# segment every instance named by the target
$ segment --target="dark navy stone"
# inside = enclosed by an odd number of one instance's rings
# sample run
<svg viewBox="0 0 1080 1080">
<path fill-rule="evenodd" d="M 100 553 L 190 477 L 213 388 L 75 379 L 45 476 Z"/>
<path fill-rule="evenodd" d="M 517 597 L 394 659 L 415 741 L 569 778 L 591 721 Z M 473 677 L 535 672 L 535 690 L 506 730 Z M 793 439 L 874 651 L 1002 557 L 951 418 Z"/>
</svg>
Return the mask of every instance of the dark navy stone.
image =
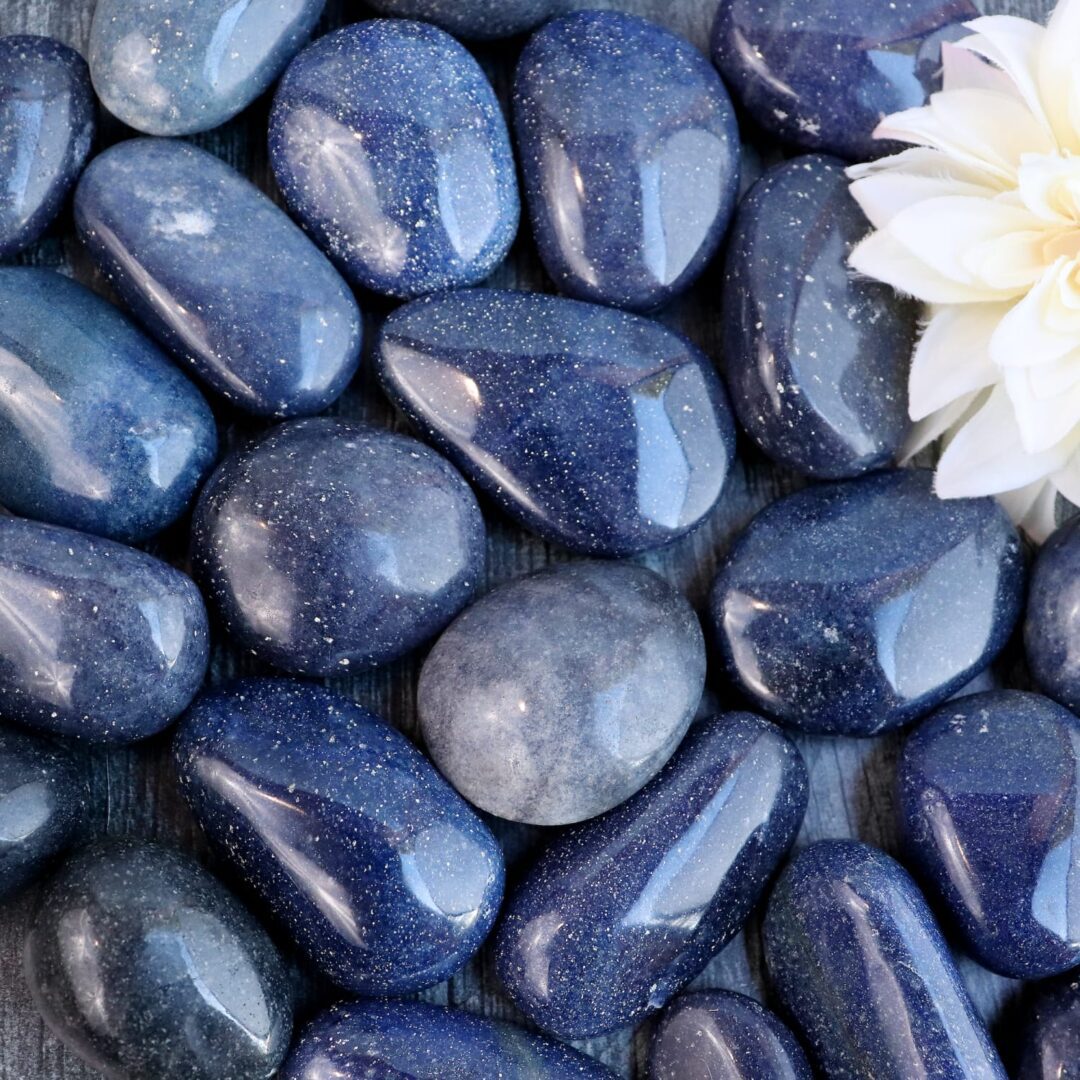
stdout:
<svg viewBox="0 0 1080 1080">
<path fill-rule="evenodd" d="M 822 1075 L 847 1080 L 911 1080 L 914 1076 L 948 1080 L 1005 1080 L 1005 1073 L 923 897 L 906 871 L 893 859 L 871 846 L 851 841 L 823 841 L 806 848 L 784 871 L 770 899 L 763 930 L 769 985 L 804 1038 Z"/>
<path fill-rule="evenodd" d="M 63 528 L 0 516 L 0 700 L 4 717 L 41 730 L 101 742 L 129 742 L 157 733 L 186 708 L 202 682 L 207 667 L 209 647 L 206 609 L 193 582 L 173 567 L 136 549 Z"/>
<path fill-rule="evenodd" d="M 73 280 L 48 270 L 14 267 L 0 269 L 0 503 L 15 513 L 132 543 L 142 541 L 176 520 L 187 508 L 217 457 L 217 436 L 213 413 L 197 389 L 119 310 Z"/>
<path fill-rule="evenodd" d="M 1024 642 L 1029 670 L 1040 689 L 1075 712 L 1080 712 L 1080 516 L 1061 526 L 1040 549 L 1033 565 L 1024 626 Z"/>
<path fill-rule="evenodd" d="M 57 214 L 89 155 L 95 127 L 95 107 L 88 66 L 78 53 L 55 39 L 30 35 L 0 36 L 0 257 L 9 256 L 38 239 Z"/>
<path fill-rule="evenodd" d="M 930 94 L 941 89 L 941 44 L 969 34 L 962 24 L 980 14 L 970 0 L 895 0 L 867 5 L 863 0 L 721 0 L 713 30 L 712 57 L 733 93 L 754 120 L 768 133 L 807 149 L 825 151 L 858 161 L 895 151 L 897 144 L 873 140 L 872 133 L 884 115 L 925 104 Z"/>
<path fill-rule="evenodd" d="M 515 167 L 506 124 L 490 83 L 471 54 L 446 33 L 429 24 L 400 20 L 373 20 L 350 25 L 318 40 L 295 59 L 280 82 L 270 117 L 270 155 L 275 177 L 292 212 L 354 282 L 380 293 L 405 298 L 480 282 L 502 261 L 516 234 L 520 212 Z"/>
<path fill-rule="evenodd" d="M 501 903 L 504 876 L 502 850 L 486 826 L 403 735 L 356 703 L 322 688 L 290 680 L 244 679 L 198 698 L 179 727 L 174 750 L 184 792 L 201 825 L 234 869 L 326 976 L 353 992 L 373 995 L 410 993 L 446 979 L 467 962 L 487 936 Z"/>
<path fill-rule="evenodd" d="M 793 159 L 771 168 L 740 205 L 728 246 L 724 286 L 724 367 L 735 410 L 743 427 L 770 458 L 817 479 L 849 477 L 892 463 L 911 428 L 907 410 L 907 379 L 916 330 L 917 307 L 880 283 L 855 277 L 847 265 L 850 250 L 867 232 L 867 220 L 850 195 L 842 162 L 816 154 Z"/>
<path fill-rule="evenodd" d="M 658 772 L 679 744 L 701 700 L 705 671 L 704 639 L 696 617 L 685 598 L 648 568 L 623 563 L 577 562 L 513 580 L 487 594 L 457 618 L 436 643 L 423 664 L 417 690 L 417 707 L 426 747 L 442 773 L 469 801 L 500 818 L 556 826 L 586 820 L 622 803 Z"/>
<path fill-rule="evenodd" d="M 418 1002 L 367 1002 L 342 1003 L 319 1015 L 302 1030 L 279 1076 L 280 1080 L 329 1080 L 333 1077 L 382 1080 L 614 1080 L 614 1074 L 598 1062 L 555 1042 L 514 1025 Z"/>
<path fill-rule="evenodd" d="M 342 393 L 357 368 L 361 341 L 360 313 L 349 288 L 323 254 L 269 198 L 218 158 L 184 142 L 162 139 L 136 139 L 116 145 L 92 161 L 75 191 L 75 220 L 79 235 L 105 276 L 149 331 L 202 381 L 237 407 L 265 416 L 290 416 L 321 412 Z"/>
<path fill-rule="evenodd" d="M 648 20 L 617 12 L 586 11 L 555 20 L 534 35 L 520 57 L 514 87 L 515 125 L 534 237 L 544 266 L 560 290 L 582 299 L 643 311 L 659 307 L 690 286 L 717 250 L 734 206 L 739 183 L 739 134 L 730 98 L 711 64 L 687 41 Z"/>
<path fill-rule="evenodd" d="M 1074 979 L 1055 986 L 1046 987 L 1030 1006 L 1019 1067 L 1015 1080 L 1080 1080 L 1080 980 Z"/>
<path fill-rule="evenodd" d="M 199 1080 L 269 1080 L 287 1052 L 292 1023 L 292 1007 L 285 969 L 267 934 L 217 880 L 182 853 L 145 842 L 113 841 L 95 845 L 70 859 L 44 895 L 25 950 L 25 973 L 34 1001 L 49 1027 L 79 1056 L 107 1076 Z"/>
<path fill-rule="evenodd" d="M 1006 514 L 993 499 L 941 500 L 934 494 L 929 470 L 905 469 L 873 474 L 856 480 L 815 486 L 774 502 L 763 510 L 736 541 L 713 586 L 710 603 L 711 622 L 729 673 L 751 699 L 776 718 L 802 731 L 866 736 L 904 725 L 946 700 L 991 663 L 1007 641 L 1022 605 L 1024 574 L 1019 539 Z"/>
<path fill-rule="evenodd" d="M 516 35 L 528 31 L 559 10 L 565 0 L 369 0 L 369 6 L 382 14 L 433 22 L 452 34 L 468 39 L 491 40 Z"/>
<path fill-rule="evenodd" d="M 927 717 L 907 739 L 898 769 L 900 822 L 910 863 L 948 914 L 964 946 L 981 964 L 1002 975 L 1020 978 L 1044 978 L 1080 965 L 1080 902 L 1074 882 L 1080 877 L 1080 822 L 1075 811 L 1080 794 L 1080 719 L 1042 695 L 1002 689 L 952 701 Z"/>
<path fill-rule="evenodd" d="M 474 496 L 458 472 L 440 456 L 409 437 L 329 417 L 280 424 L 259 442 L 226 458 L 204 488 L 193 517 L 192 556 L 197 575 L 235 643 L 268 663 L 298 674 L 328 675 L 395 660 L 441 630 L 470 599 L 483 578 L 486 528 Z"/>
<path fill-rule="evenodd" d="M 741 928 L 798 832 L 807 804 L 807 772 L 798 750 L 775 726 L 749 713 L 730 713 L 696 724 L 666 768 L 636 796 L 600 819 L 571 829 L 554 841 L 508 899 L 494 944 L 497 970 L 511 999 L 533 1023 L 563 1038 L 578 1038 L 624 1027 L 663 1007 Z"/>
<path fill-rule="evenodd" d="M 477 289 L 439 295 L 402 306 L 385 321 L 380 338 L 379 373 L 384 389 L 418 429 L 509 514 L 546 538 L 583 553 L 620 557 L 660 546 L 691 530 L 707 516 L 720 497 L 735 450 L 734 425 L 723 388 L 709 360 L 687 340 L 660 324 L 602 307 L 544 295 Z"/>
</svg>

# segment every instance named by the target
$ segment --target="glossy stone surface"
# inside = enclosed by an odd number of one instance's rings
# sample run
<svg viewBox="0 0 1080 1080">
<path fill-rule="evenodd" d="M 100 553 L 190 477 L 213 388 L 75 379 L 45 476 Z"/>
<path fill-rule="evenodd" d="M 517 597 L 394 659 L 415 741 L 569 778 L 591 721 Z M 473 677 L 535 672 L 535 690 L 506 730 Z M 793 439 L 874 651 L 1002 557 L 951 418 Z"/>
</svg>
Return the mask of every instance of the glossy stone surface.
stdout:
<svg viewBox="0 0 1080 1080">
<path fill-rule="evenodd" d="M 490 83 L 471 54 L 446 33 L 429 24 L 400 20 L 374 20 L 353 24 L 321 38 L 298 56 L 280 82 L 270 119 L 270 157 L 275 176 L 290 210 L 355 283 L 383 294 L 404 298 L 480 282 L 501 262 L 516 234 L 519 212 L 516 172 L 506 125 Z"/>
<path fill-rule="evenodd" d="M 571 829 L 554 841 L 508 899 L 496 937 L 495 956 L 498 973 L 509 996 L 533 1023 L 563 1038 L 578 1038 L 626 1027 L 665 1005 L 740 930 L 800 828 L 807 803 L 807 772 L 798 750 L 777 727 L 749 713 L 730 713 L 695 724 L 666 768 L 637 795 L 602 818 Z"/>
<path fill-rule="evenodd" d="M 804 1039 L 823 1075 L 845 1080 L 909 1080 L 916 1076 L 947 1080 L 1005 1080 L 1005 1073 L 923 897 L 901 864 L 873 847 L 853 841 L 823 841 L 806 848 L 784 871 L 769 902 L 763 933 L 769 984 Z"/>
<path fill-rule="evenodd" d="M 369 0 L 369 6 L 381 14 L 430 21 L 459 37 L 478 40 L 493 40 L 523 33 L 533 28 L 557 11 L 562 5 L 563 0 Z"/>
<path fill-rule="evenodd" d="M 683 337 L 654 322 L 601 307 L 545 295 L 477 289 L 424 298 L 395 310 L 382 326 L 379 350 L 379 375 L 385 391 L 415 426 L 505 511 L 542 536 L 579 552 L 620 557 L 659 546 L 691 530 L 712 510 L 720 496 L 735 450 L 734 426 L 725 392 L 709 360 Z"/>
<path fill-rule="evenodd" d="M 127 125 L 147 134 L 176 136 L 209 130 L 231 119 L 267 89 L 311 33 L 326 0 L 200 0 L 196 3 L 179 0 L 97 0 L 91 27 L 88 55 L 94 88 L 106 108 Z"/>
<path fill-rule="evenodd" d="M 502 852 L 491 832 L 403 735 L 351 700 L 311 685 L 290 680 L 244 679 L 199 697 L 178 728 L 175 755 L 184 792 L 201 825 L 229 863 L 325 975 L 352 992 L 372 995 L 409 993 L 440 982 L 464 965 L 485 939 L 501 903 L 504 874 Z"/>
<path fill-rule="evenodd" d="M 762 129 L 793 144 L 859 161 L 894 151 L 896 144 L 874 140 L 871 133 L 884 115 L 925 104 L 930 94 L 941 89 L 941 44 L 970 34 L 962 24 L 980 14 L 971 0 L 896 0 L 868 5 L 859 0 L 721 0 L 713 30 L 712 57 L 733 94 Z"/>
<path fill-rule="evenodd" d="M 317 1016 L 300 1034 L 280 1075 L 280 1080 L 328 1080 L 332 1077 L 376 1078 L 380 1080 L 577 1080 L 614 1080 L 614 1074 L 601 1064 L 565 1046 L 511 1024 L 418 1002 L 387 1002 L 369 1001 L 340 1004 Z"/>
<path fill-rule="evenodd" d="M 483 577 L 486 531 L 476 499 L 455 468 L 412 438 L 332 417 L 282 423 L 256 444 L 229 456 L 206 484 L 193 516 L 192 557 L 196 574 L 234 642 L 266 662 L 295 673 L 311 675 L 346 674 L 348 669 L 390 662 L 440 631 L 471 598 Z"/>
<path fill-rule="evenodd" d="M 710 600 L 711 622 L 730 675 L 761 708 L 802 731 L 867 736 L 908 723 L 953 695 L 990 663 L 1005 644 L 1021 609 L 1024 573 L 1018 536 L 1001 507 L 991 498 L 939 501 L 928 470 L 902 469 L 838 483 L 818 485 L 776 501 L 756 516 L 733 546 L 714 583 Z"/>
<path fill-rule="evenodd" d="M 1050 985 L 1033 1002 L 1026 1018 L 1027 1024 L 1016 1080 L 1080 1080 L 1080 980 L 1075 979 L 1056 986 Z"/>
<path fill-rule="evenodd" d="M 5 717 L 44 731 L 100 742 L 130 742 L 160 731 L 188 705 L 204 678 L 209 652 L 207 615 L 195 583 L 171 566 L 138 550 L 70 530 L 9 517 L 0 517 L 0 699 Z"/>
<path fill-rule="evenodd" d="M 723 351 L 725 375 L 741 425 L 772 459 L 815 478 L 851 477 L 892 463 L 911 428 L 907 410 L 907 381 L 916 330 L 917 308 L 880 283 L 855 277 L 846 263 L 851 249 L 867 232 L 867 220 L 849 193 L 843 162 L 820 155 L 806 155 L 772 167 L 741 202 L 727 248 L 723 298 Z"/>
<path fill-rule="evenodd" d="M 38 239 L 56 216 L 89 155 L 95 127 L 95 105 L 87 64 L 77 52 L 55 39 L 30 35 L 0 36 L 0 257 L 9 256 Z"/>
<path fill-rule="evenodd" d="M 532 36 L 518 63 L 514 88 L 515 127 L 534 236 L 544 266 L 560 290 L 579 298 L 647 312 L 688 288 L 716 252 L 733 209 L 739 182 L 739 134 L 731 101 L 713 66 L 687 41 L 650 21 L 618 12 L 586 11 L 554 20 Z"/>
<path fill-rule="evenodd" d="M 138 138 L 116 145 L 94 159 L 80 181 L 75 196 L 75 221 L 81 239 L 109 281 L 147 329 L 205 384 L 239 408 L 264 416 L 290 416 L 321 412 L 341 394 L 358 366 L 361 340 L 360 313 L 350 290 L 327 259 L 281 209 L 237 172 L 213 155 L 181 141 Z"/>
<path fill-rule="evenodd" d="M 216 459 L 217 437 L 214 417 L 198 390 L 119 310 L 73 280 L 48 270 L 9 266 L 0 272 L 0 503 L 15 513 L 132 543 L 144 540 L 176 520 L 187 508 Z"/>
<path fill-rule="evenodd" d="M 1024 627 L 1024 643 L 1029 670 L 1040 689 L 1075 712 L 1080 712 L 1080 518 L 1075 518 L 1060 527 L 1039 550 L 1032 569 Z"/>
<path fill-rule="evenodd" d="M 649 1080 L 814 1080 L 806 1056 L 793 1035 L 775 1015 L 748 997 L 727 991 L 705 991 L 680 996 L 666 1011 L 655 1033 L 650 1062 Z"/>
<path fill-rule="evenodd" d="M 425 743 L 438 768 L 467 799 L 488 812 L 507 819 L 545 825 L 567 824 L 596 816 L 626 800 L 656 774 L 678 746 L 701 699 L 705 670 L 704 641 L 696 616 L 684 598 L 651 570 L 628 564 L 578 562 L 512 580 L 484 596 L 451 624 L 425 659 L 417 690 L 417 706 Z"/>
<path fill-rule="evenodd" d="M 292 1007 L 285 969 L 267 934 L 217 880 L 182 853 L 144 842 L 113 841 L 95 845 L 70 859 L 45 893 L 24 951 L 26 978 L 35 1002 L 51 1030 L 93 1067 L 113 1077 L 180 1078 L 187 1080 L 263 1080 L 272 1076 L 286 1052 L 292 1024 Z"/>
</svg>

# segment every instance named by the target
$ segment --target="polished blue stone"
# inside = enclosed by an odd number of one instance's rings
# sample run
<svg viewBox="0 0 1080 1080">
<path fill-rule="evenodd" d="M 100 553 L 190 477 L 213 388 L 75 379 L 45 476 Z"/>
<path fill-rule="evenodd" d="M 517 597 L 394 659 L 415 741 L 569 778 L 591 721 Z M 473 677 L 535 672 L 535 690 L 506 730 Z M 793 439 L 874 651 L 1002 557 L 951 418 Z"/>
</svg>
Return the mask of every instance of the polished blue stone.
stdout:
<svg viewBox="0 0 1080 1080">
<path fill-rule="evenodd" d="M 531 38 L 519 60 L 514 87 L 515 128 L 534 235 L 542 262 L 559 289 L 575 297 L 641 311 L 655 309 L 686 289 L 700 275 L 720 244 L 734 205 L 739 183 L 740 138 L 731 101 L 713 66 L 689 42 L 650 21 L 618 12 L 586 11 L 552 21 Z"/>
<path fill-rule="evenodd" d="M 98 742 L 130 742 L 158 732 L 187 707 L 204 678 L 209 652 L 207 616 L 200 594 L 191 580 L 164 562 L 135 549 L 63 528 L 0 516 L 0 700 L 4 717 L 37 729 Z"/>
<path fill-rule="evenodd" d="M 322 973 L 350 991 L 373 995 L 410 993 L 447 979 L 474 954 L 488 934 L 501 902 L 504 876 L 502 852 L 492 833 L 404 736 L 355 702 L 315 686 L 290 680 L 244 679 L 199 697 L 180 724 L 173 749 L 183 789 L 201 825 L 237 874 L 262 900 Z"/>
<path fill-rule="evenodd" d="M 892 463 L 901 449 L 910 427 L 907 409 L 907 379 L 916 330 L 917 308 L 885 285 L 853 276 L 847 262 L 852 246 L 867 234 L 867 221 L 850 194 L 841 161 L 810 154 L 772 167 L 741 203 L 728 244 L 723 293 L 723 354 L 726 380 L 740 424 L 772 459 L 815 478 L 851 477 Z"/>
<path fill-rule="evenodd" d="M 601 1064 L 565 1046 L 511 1024 L 417 1002 L 368 1002 L 342 1003 L 321 1014 L 302 1029 L 279 1076 L 280 1080 L 330 1080 L 335 1077 L 379 1080 L 614 1080 L 614 1074 Z"/>
<path fill-rule="evenodd" d="M 734 425 L 723 388 L 709 360 L 687 340 L 657 323 L 601 307 L 545 295 L 476 289 L 425 298 L 397 309 L 383 324 L 379 347 L 379 375 L 385 391 L 417 428 L 509 514 L 548 539 L 585 553 L 619 557 L 660 546 L 693 529 L 717 503 L 735 453 Z"/>
<path fill-rule="evenodd" d="M 944 501 L 934 494 L 929 470 L 906 469 L 877 473 L 854 480 L 815 486 L 768 505 L 737 539 L 714 583 L 710 601 L 711 622 L 729 674 L 755 703 L 785 723 L 805 731 L 865 736 L 907 724 L 954 694 L 989 665 L 1007 641 L 1022 606 L 1024 573 L 1019 538 L 1003 509 L 991 498 Z"/>
<path fill-rule="evenodd" d="M 323 254 L 269 198 L 218 158 L 187 143 L 163 139 L 134 139 L 115 146 L 93 160 L 76 188 L 74 207 L 78 234 L 105 276 L 149 331 L 205 384 L 237 407 L 266 417 L 319 413 L 340 395 L 358 367 L 361 340 L 360 312 L 349 288 Z"/>
<path fill-rule="evenodd" d="M 941 44 L 969 34 L 962 24 L 980 14 L 971 0 L 897 0 L 868 4 L 863 0 L 721 0 L 713 29 L 712 56 L 732 93 L 761 128 L 786 142 L 860 161 L 894 151 L 896 144 L 873 140 L 872 132 L 884 115 L 923 105 L 931 94 L 941 88 Z"/>
<path fill-rule="evenodd" d="M 666 768 L 632 799 L 595 821 L 568 830 L 547 849 L 507 901 L 494 945 L 497 970 L 511 999 L 533 1023 L 563 1038 L 578 1038 L 624 1027 L 663 1007 L 739 931 L 798 832 L 807 804 L 807 770 L 795 746 L 773 725 L 749 713 L 729 713 L 696 724 Z"/>
<path fill-rule="evenodd" d="M 46 269 L 0 268 L 0 504 L 16 513 L 128 542 L 140 542 L 176 520 L 186 509 L 215 461 L 218 440 L 213 415 L 200 393 L 150 340 L 113 306 L 70 279 Z"/>
<path fill-rule="evenodd" d="M 519 212 L 516 172 L 506 124 L 490 83 L 473 57 L 449 35 L 430 24 L 399 20 L 374 20 L 350 25 L 318 40 L 299 55 L 281 79 L 270 117 L 269 142 L 272 168 L 288 207 L 353 281 L 379 293 L 405 298 L 479 282 L 500 264 L 516 234 Z"/>
<path fill-rule="evenodd" d="M 268 88 L 311 33 L 325 5 L 325 0 L 203 0 L 196 3 L 173 0 L 97 0 L 91 27 L 88 56 L 94 87 L 105 108 L 126 124 L 147 134 L 175 136 L 209 130 L 232 118 Z"/>
<path fill-rule="evenodd" d="M 1031 1004 L 1027 1016 L 1019 1067 L 1015 1080 L 1080 1080 L 1080 980 L 1074 978 L 1061 984 L 1046 986 Z"/>
<path fill-rule="evenodd" d="M 193 517 L 192 554 L 196 574 L 235 644 L 277 667 L 299 674 L 330 675 L 394 660 L 441 630 L 470 599 L 482 580 L 485 562 L 485 527 L 476 499 L 452 465 L 414 439 L 333 417 L 282 423 L 260 441 L 227 457 L 204 488 Z"/>
<path fill-rule="evenodd" d="M 1040 549 L 1033 565 L 1024 626 L 1024 642 L 1029 670 L 1040 689 L 1075 712 L 1080 712 L 1080 516 L 1061 526 Z"/>
<path fill-rule="evenodd" d="M 0 257 L 8 256 L 37 240 L 58 213 L 89 154 L 95 127 L 95 105 L 87 64 L 77 52 L 54 39 L 30 35 L 0 36 Z"/>
<path fill-rule="evenodd" d="M 901 865 L 878 849 L 853 841 L 822 841 L 804 850 L 784 871 L 769 901 L 763 932 L 768 982 L 805 1042 L 823 1075 L 848 1080 L 910 1080 L 918 1076 L 939 1080 L 1005 1080 L 1005 1072 L 922 895 Z"/>
<path fill-rule="evenodd" d="M 528 31 L 559 10 L 564 0 L 369 0 L 369 6 L 381 14 L 429 21 L 462 38 L 488 41 L 515 35 Z"/>
</svg>

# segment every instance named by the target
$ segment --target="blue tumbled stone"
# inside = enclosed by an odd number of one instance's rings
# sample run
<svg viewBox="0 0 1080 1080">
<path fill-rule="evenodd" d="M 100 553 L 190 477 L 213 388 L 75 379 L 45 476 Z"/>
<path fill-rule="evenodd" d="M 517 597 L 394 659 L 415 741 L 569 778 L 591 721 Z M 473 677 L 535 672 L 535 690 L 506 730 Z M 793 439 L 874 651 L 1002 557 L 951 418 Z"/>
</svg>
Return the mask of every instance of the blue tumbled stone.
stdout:
<svg viewBox="0 0 1080 1080">
<path fill-rule="evenodd" d="M 770 899 L 762 933 L 769 984 L 805 1042 L 823 1075 L 848 1080 L 910 1080 L 914 1077 L 932 1077 L 936 1080 L 1005 1080 L 1005 1072 L 923 897 L 906 871 L 893 859 L 871 846 L 851 841 L 823 841 L 806 848 L 784 871 Z"/>
<path fill-rule="evenodd" d="M 472 55 L 449 35 L 430 24 L 401 20 L 374 20 L 350 25 L 318 40 L 295 59 L 280 82 L 270 117 L 269 142 L 272 168 L 288 207 L 353 281 L 379 293 L 405 298 L 479 282 L 500 264 L 516 234 L 519 214 L 516 174 L 507 127 L 490 83 Z"/>
<path fill-rule="evenodd" d="M 708 359 L 687 340 L 657 323 L 602 307 L 544 295 L 476 289 L 426 298 L 399 308 L 383 324 L 379 349 L 379 373 L 384 389 L 418 429 L 508 513 L 544 537 L 581 552 L 609 556 L 628 555 L 665 544 L 697 526 L 718 502 L 735 450 L 734 426 L 723 387 Z"/>
<path fill-rule="evenodd" d="M 1045 986 L 1029 1007 L 1016 1080 L 1080 1080 L 1080 980 L 1074 979 L 1055 985 Z"/>
<path fill-rule="evenodd" d="M 1024 626 L 1024 643 L 1029 671 L 1040 689 L 1075 712 L 1080 713 L 1080 516 L 1061 526 L 1040 549 L 1033 565 Z"/>
<path fill-rule="evenodd" d="M 910 427 L 907 409 L 907 381 L 916 330 L 917 308 L 883 284 L 854 277 L 846 263 L 851 249 L 868 231 L 864 215 L 850 195 L 842 163 L 816 154 L 793 159 L 769 169 L 740 205 L 728 244 L 723 297 L 724 369 L 734 408 L 744 429 L 772 459 L 817 479 L 850 477 L 890 464 L 900 451 Z"/>
<path fill-rule="evenodd" d="M 240 408 L 265 416 L 303 415 L 322 411 L 341 394 L 358 366 L 361 340 L 360 314 L 350 289 L 322 253 L 270 199 L 218 158 L 187 143 L 163 139 L 135 139 L 116 145 L 92 161 L 79 183 L 74 200 L 76 225 L 81 239 L 114 288 L 153 335 L 210 388 Z"/>
<path fill-rule="evenodd" d="M 732 712 L 696 724 L 666 768 L 633 798 L 603 817 L 567 831 L 548 848 L 507 901 L 495 942 L 496 968 L 511 999 L 533 1023 L 563 1038 L 579 1038 L 630 1025 L 665 1005 L 739 931 L 798 832 L 807 804 L 807 773 L 800 754 L 777 727 L 751 714 Z"/>
<path fill-rule="evenodd" d="M 643 311 L 658 307 L 686 289 L 699 276 L 719 246 L 733 208 L 739 183 L 739 136 L 734 112 L 724 85 L 706 58 L 684 39 L 647 20 L 618 12 L 588 11 L 556 19 L 534 35 L 520 57 L 514 87 L 515 125 L 534 237 L 544 266 L 560 290 L 582 299 Z"/>
<path fill-rule="evenodd" d="M 755 703 L 779 720 L 803 731 L 866 736 L 904 725 L 950 697 L 989 665 L 1008 640 L 1021 609 L 1024 575 L 1019 538 L 1003 509 L 991 498 L 941 501 L 934 493 L 929 470 L 905 469 L 872 474 L 855 480 L 815 486 L 772 503 L 756 516 L 733 546 L 714 583 L 710 603 L 711 622 L 729 674 Z"/>
<path fill-rule="evenodd" d="M 184 512 L 213 464 L 218 447 L 214 415 L 198 391 L 158 348 L 113 306 L 76 282 L 52 271 L 13 267 L 0 269 L 0 503 L 15 513 L 128 542 L 142 541 L 170 524 Z"/>
<path fill-rule="evenodd" d="M 488 41 L 516 35 L 528 31 L 558 11 L 565 0 L 369 0 L 369 5 L 381 14 L 433 22 L 452 34 L 463 38 Z"/>
</svg>

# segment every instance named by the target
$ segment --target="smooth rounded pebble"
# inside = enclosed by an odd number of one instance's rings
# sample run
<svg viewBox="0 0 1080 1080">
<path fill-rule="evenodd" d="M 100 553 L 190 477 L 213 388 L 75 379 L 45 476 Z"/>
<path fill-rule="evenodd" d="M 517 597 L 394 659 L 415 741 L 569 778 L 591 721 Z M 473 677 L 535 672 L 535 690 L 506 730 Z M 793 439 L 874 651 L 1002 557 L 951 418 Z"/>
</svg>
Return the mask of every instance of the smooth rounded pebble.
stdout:
<svg viewBox="0 0 1080 1080">
<path fill-rule="evenodd" d="M 1029 669 L 1039 688 L 1074 712 L 1080 712 L 1080 518 L 1075 518 L 1060 527 L 1039 550 L 1032 568 L 1024 626 L 1024 644 Z"/>
<path fill-rule="evenodd" d="M 1080 979 L 1072 978 L 1053 984 L 1045 984 L 1027 1011 L 1019 1068 L 1015 1080 L 1080 1080 Z"/>
<path fill-rule="evenodd" d="M 384 15 L 431 21 L 458 37 L 487 41 L 516 35 L 528 31 L 558 11 L 565 0 L 369 0 L 369 6 Z"/>
</svg>

